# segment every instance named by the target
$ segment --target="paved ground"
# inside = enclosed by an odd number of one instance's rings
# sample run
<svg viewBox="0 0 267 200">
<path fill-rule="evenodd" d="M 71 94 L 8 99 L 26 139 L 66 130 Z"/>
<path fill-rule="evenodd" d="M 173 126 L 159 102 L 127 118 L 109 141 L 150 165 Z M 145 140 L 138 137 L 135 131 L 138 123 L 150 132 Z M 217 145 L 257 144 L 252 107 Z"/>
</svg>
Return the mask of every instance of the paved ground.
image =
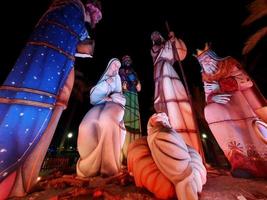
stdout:
<svg viewBox="0 0 267 200">
<path fill-rule="evenodd" d="M 98 177 L 89 179 L 80 180 L 76 180 L 74 176 L 59 176 L 58 178 L 54 178 L 47 181 L 40 182 L 39 189 L 42 191 L 35 192 L 30 194 L 26 197 L 22 198 L 12 198 L 12 200 L 85 200 L 96 199 L 121 200 L 150 200 L 155 199 L 152 194 L 151 194 L 144 189 L 136 188 L 130 179 L 121 179 L 121 177 L 107 178 Z M 208 176 L 208 181 L 204 187 L 199 199 L 202 200 L 267 200 L 267 180 L 259 179 L 248 179 L 234 178 L 226 171 L 209 171 Z"/>
</svg>

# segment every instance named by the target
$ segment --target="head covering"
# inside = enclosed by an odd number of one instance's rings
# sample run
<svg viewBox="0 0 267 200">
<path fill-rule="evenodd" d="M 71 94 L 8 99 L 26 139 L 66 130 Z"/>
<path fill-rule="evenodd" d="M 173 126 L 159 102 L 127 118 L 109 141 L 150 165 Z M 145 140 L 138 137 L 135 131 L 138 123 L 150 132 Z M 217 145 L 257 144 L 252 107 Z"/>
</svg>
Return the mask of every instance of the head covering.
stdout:
<svg viewBox="0 0 267 200">
<path fill-rule="evenodd" d="M 94 28 L 97 23 L 102 19 L 102 9 L 100 1 L 96 0 L 88 0 L 86 4 L 85 5 L 85 9 L 90 15 L 91 21 L 90 23 L 93 28 Z"/>
<path fill-rule="evenodd" d="M 100 79 L 97 83 L 90 91 L 90 101 L 92 105 L 104 103 L 106 101 L 105 98 L 107 97 L 111 97 L 111 95 L 115 94 L 113 99 L 113 97 L 112 96 L 113 101 L 122 101 L 120 100 L 115 100 L 115 98 L 118 99 L 115 93 L 122 93 L 121 79 L 118 73 L 119 69 L 118 69 L 117 73 L 113 75 L 108 75 L 110 69 L 111 71 L 111 67 L 114 63 L 115 62 L 119 62 L 120 65 L 120 63 L 119 59 L 115 58 L 114 58 L 109 61 L 109 62 L 106 69 Z M 113 79 L 111 83 L 108 83 L 107 79 L 111 79 L 109 78 Z M 122 103 L 121 103 L 122 105 L 124 104 Z"/>
<path fill-rule="evenodd" d="M 102 11 L 102 6 L 100 1 L 98 0 L 87 0 L 86 5 L 85 3 L 86 7 L 90 4 L 94 5 L 96 7 L 101 11 Z"/>
<path fill-rule="evenodd" d="M 154 46 L 156 39 L 160 38 L 162 43 L 163 42 L 166 40 L 162 37 L 162 36 L 158 31 L 154 31 L 153 33 L 152 31 L 151 38 L 151 39 L 153 43 Z"/>
<path fill-rule="evenodd" d="M 122 58 L 122 64 L 123 66 L 127 66 L 132 64 L 132 60 L 130 56 L 128 55 L 124 55 Z"/>
<path fill-rule="evenodd" d="M 148 124 L 148 130 L 153 130 L 150 128 L 154 127 L 158 127 L 156 126 L 160 127 L 170 129 L 172 128 L 170 123 L 169 120 L 169 119 L 166 113 L 162 112 L 158 113 L 154 113 L 149 119 Z"/>
<path fill-rule="evenodd" d="M 97 82 L 99 83 L 106 80 L 112 76 L 108 75 L 108 73 L 113 63 L 114 65 L 114 62 L 119 62 L 121 64 L 120 60 L 117 58 L 112 58 L 108 63 L 107 67 L 106 68 L 99 81 Z M 118 74 L 117 72 L 116 77 Z"/>
</svg>

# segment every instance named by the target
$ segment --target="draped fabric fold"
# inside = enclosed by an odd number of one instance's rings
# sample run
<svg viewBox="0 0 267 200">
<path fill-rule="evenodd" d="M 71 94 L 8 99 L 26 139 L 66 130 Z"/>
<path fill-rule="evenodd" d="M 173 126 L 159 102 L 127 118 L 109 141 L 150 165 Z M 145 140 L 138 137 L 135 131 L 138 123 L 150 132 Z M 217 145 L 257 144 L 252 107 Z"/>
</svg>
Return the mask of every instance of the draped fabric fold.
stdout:
<svg viewBox="0 0 267 200">
<path fill-rule="evenodd" d="M 78 141 L 77 145 L 80 156 L 76 166 L 77 174 L 82 177 L 87 177 L 101 174 L 110 176 L 119 172 L 121 165 L 121 161 L 120 159 L 122 146 L 124 142 L 125 134 L 125 129 L 123 121 L 125 98 L 122 93 L 121 82 L 117 68 L 116 74 L 111 74 L 110 72 L 115 64 L 118 63 L 120 67 L 119 59 L 112 59 L 109 63 L 106 70 L 96 85 L 91 89 L 90 96 L 90 101 L 94 106 L 88 112 L 83 119 L 79 127 Z"/>
</svg>

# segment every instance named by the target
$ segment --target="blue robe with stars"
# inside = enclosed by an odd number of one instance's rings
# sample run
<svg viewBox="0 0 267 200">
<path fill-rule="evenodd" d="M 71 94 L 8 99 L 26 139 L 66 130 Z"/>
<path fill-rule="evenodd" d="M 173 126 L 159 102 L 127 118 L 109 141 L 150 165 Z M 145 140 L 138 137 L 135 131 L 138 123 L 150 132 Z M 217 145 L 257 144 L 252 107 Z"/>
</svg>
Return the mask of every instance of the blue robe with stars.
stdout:
<svg viewBox="0 0 267 200">
<path fill-rule="evenodd" d="M 56 0 L 43 16 L 36 26 L 25 47 L 22 51 L 15 65 L 2 86 L 0 86 L 0 178 L 0 182 L 8 175 L 19 167 L 37 144 L 42 135 L 45 131 L 48 124 L 53 113 L 53 110 L 57 103 L 58 94 L 63 87 L 68 76 L 74 65 L 74 56 L 76 52 L 76 47 L 79 41 L 83 40 L 88 37 L 84 21 L 84 6 L 77 0 Z"/>
</svg>

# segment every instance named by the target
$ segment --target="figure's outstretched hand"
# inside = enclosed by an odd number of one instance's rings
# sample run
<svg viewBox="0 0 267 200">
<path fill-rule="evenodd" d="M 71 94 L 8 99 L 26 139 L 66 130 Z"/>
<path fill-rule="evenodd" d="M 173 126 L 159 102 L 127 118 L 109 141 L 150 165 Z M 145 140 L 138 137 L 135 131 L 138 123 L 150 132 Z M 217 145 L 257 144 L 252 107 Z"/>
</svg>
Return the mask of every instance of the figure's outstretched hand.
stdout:
<svg viewBox="0 0 267 200">
<path fill-rule="evenodd" d="M 136 86 L 136 89 L 139 93 L 141 90 L 141 83 L 139 81 Z"/>
<path fill-rule="evenodd" d="M 219 90 L 220 88 L 220 87 L 217 81 L 214 81 L 210 83 L 206 83 L 205 81 L 204 86 L 204 88 L 206 92 L 214 92 Z"/>
<path fill-rule="evenodd" d="M 215 95 L 212 97 L 212 101 L 214 101 L 216 103 L 222 104 L 226 104 L 230 101 L 230 97 L 233 95 L 230 94 L 217 94 L 219 95 Z"/>
</svg>

